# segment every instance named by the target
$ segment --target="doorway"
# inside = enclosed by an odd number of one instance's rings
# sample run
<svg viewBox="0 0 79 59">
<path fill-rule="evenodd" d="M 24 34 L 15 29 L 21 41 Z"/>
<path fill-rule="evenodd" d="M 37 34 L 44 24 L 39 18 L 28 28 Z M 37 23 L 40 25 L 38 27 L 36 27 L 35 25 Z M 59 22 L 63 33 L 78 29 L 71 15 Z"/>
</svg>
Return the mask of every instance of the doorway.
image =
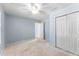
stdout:
<svg viewBox="0 0 79 59">
<path fill-rule="evenodd" d="M 40 39 L 44 39 L 44 25 L 41 21 L 41 23 L 35 23 L 35 38 Z"/>
</svg>

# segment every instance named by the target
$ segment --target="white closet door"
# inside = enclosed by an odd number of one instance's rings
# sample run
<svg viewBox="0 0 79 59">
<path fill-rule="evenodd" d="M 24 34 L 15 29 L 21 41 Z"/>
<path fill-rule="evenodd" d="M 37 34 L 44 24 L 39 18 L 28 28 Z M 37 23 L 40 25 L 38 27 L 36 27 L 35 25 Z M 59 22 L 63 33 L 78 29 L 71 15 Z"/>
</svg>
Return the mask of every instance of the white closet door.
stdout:
<svg viewBox="0 0 79 59">
<path fill-rule="evenodd" d="M 79 54 L 79 39 L 78 41 L 79 37 L 79 13 L 73 13 L 68 15 L 67 16 L 67 20 L 66 18 L 67 22 L 66 20 L 67 25 L 66 23 L 67 33 L 67 38 L 66 42 L 67 42 L 66 46 L 66 50 L 67 50 L 75 54 Z"/>
<path fill-rule="evenodd" d="M 76 40 L 77 42 L 76 53 L 77 54 L 79 55 L 79 12 L 76 13 L 76 19 L 75 17 L 76 23 L 75 21 L 76 25 Z"/>
<path fill-rule="evenodd" d="M 76 37 L 77 33 L 77 28 L 76 19 L 76 15 L 77 17 L 76 13 L 71 14 L 67 15 L 67 43 L 68 41 L 67 46 L 67 50 L 73 53 L 75 53 L 77 49 L 77 41 Z"/>
<path fill-rule="evenodd" d="M 2 46 L 1 37 L 1 11 L 0 13 L 0 54 L 1 56 L 2 49 L 1 44 Z"/>
<path fill-rule="evenodd" d="M 75 54 L 78 54 L 79 56 L 79 12 L 75 12 L 77 13 L 74 13 L 64 16 L 56 18 L 56 38 L 57 42 L 56 40 L 57 47 L 62 48 L 65 50 L 69 51 Z"/>
<path fill-rule="evenodd" d="M 66 47 L 66 16 L 62 16 L 64 17 L 60 17 L 56 18 L 56 41 L 57 47 L 65 49 Z"/>
<path fill-rule="evenodd" d="M 1 45 L 1 12 L 0 14 L 0 47 Z"/>
</svg>

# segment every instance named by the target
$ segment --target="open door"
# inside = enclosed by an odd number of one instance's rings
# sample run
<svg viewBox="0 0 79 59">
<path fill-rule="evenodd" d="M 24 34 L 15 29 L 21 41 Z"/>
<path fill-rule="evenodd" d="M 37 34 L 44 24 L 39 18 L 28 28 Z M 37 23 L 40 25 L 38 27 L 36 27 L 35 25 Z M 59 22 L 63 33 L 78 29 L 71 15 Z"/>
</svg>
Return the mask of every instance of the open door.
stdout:
<svg viewBox="0 0 79 59">
<path fill-rule="evenodd" d="M 44 34 L 43 27 L 43 23 L 35 23 L 35 38 L 38 39 L 44 39 Z"/>
</svg>

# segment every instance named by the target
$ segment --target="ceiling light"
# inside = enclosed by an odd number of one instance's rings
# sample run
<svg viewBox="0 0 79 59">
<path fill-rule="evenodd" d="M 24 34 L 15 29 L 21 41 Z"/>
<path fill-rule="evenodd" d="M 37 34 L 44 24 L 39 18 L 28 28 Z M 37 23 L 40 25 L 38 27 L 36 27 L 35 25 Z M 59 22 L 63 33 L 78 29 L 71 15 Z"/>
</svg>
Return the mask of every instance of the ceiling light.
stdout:
<svg viewBox="0 0 79 59">
<path fill-rule="evenodd" d="M 28 7 L 29 11 L 33 12 L 31 13 L 34 14 L 38 14 L 40 9 L 41 9 L 41 8 L 40 4 L 34 3 L 29 3 L 25 5 L 29 6 Z"/>
</svg>

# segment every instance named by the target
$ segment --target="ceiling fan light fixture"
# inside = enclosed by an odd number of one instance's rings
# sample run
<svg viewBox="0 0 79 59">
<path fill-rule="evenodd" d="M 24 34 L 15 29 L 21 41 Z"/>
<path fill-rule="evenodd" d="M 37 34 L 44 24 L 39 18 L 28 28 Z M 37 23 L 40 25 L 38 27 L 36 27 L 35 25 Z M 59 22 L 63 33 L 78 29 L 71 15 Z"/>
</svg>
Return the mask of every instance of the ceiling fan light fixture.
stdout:
<svg viewBox="0 0 79 59">
<path fill-rule="evenodd" d="M 36 3 L 27 3 L 29 4 L 24 4 L 28 6 L 29 11 L 33 12 L 31 13 L 34 14 L 38 14 L 40 9 L 41 9 L 41 8 L 40 4 Z"/>
</svg>

